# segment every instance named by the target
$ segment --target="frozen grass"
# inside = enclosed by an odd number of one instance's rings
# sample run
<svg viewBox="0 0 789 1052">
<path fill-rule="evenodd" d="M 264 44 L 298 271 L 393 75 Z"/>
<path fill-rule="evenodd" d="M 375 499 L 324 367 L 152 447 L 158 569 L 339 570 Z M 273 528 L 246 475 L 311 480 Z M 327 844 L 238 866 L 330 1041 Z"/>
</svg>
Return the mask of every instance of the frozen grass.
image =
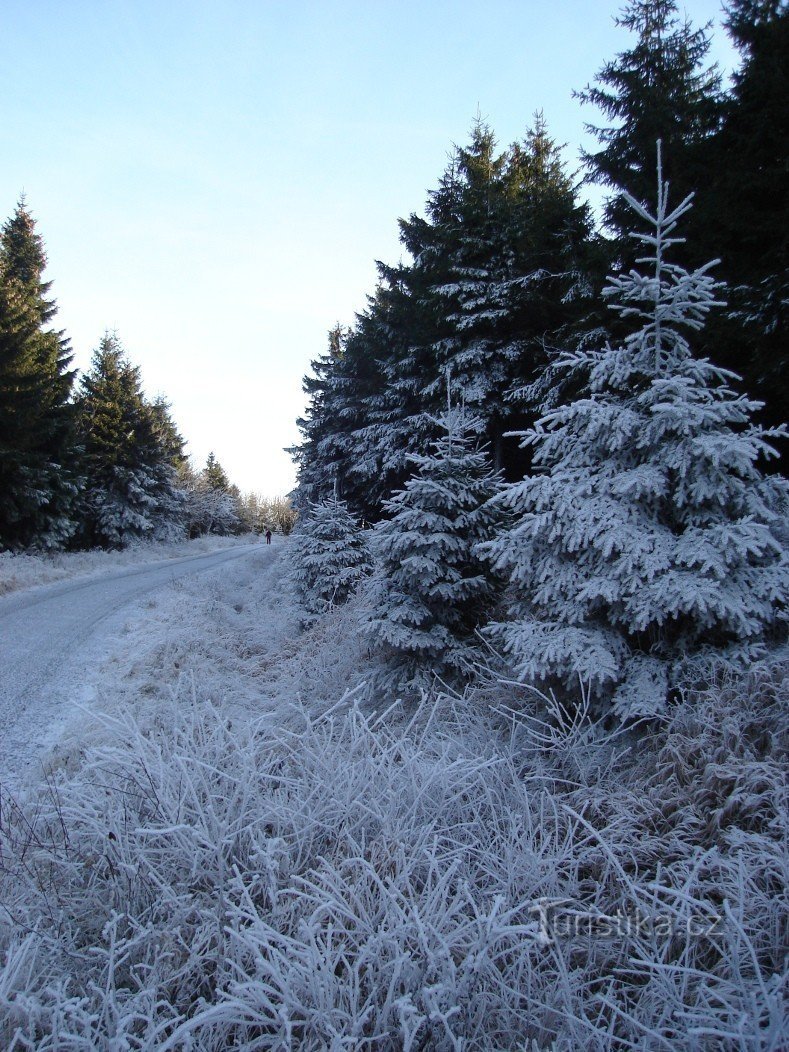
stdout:
<svg viewBox="0 0 789 1052">
<path fill-rule="evenodd" d="M 0 595 L 79 576 L 96 575 L 115 568 L 213 551 L 257 540 L 253 535 L 238 537 L 208 536 L 189 541 L 163 543 L 141 541 L 121 551 L 106 551 L 98 549 L 84 552 L 28 553 L 0 552 Z"/>
<path fill-rule="evenodd" d="M 117 694 L 103 742 L 89 749 L 74 769 L 61 766 L 25 799 L 0 798 L 0 900 L 5 911 L 0 982 L 0 1047 L 17 1050 L 222 1049 L 590 1049 L 778 1050 L 785 1047 L 786 939 L 786 679 L 779 664 L 687 694 L 668 725 L 637 743 L 524 691 L 494 681 L 461 697 L 433 697 L 411 714 L 396 706 L 376 716 L 356 688 L 335 703 L 363 658 L 347 607 L 302 636 L 282 592 L 283 564 L 260 555 L 202 585 L 185 582 L 151 611 L 158 631 L 131 633 L 111 686 Z"/>
<path fill-rule="evenodd" d="M 302 670 L 306 663 L 299 655 L 297 612 L 291 612 L 287 597 L 281 593 L 285 544 L 277 538 L 272 546 L 258 545 L 258 549 L 220 568 L 178 578 L 166 587 L 159 588 L 132 610 L 114 634 L 105 637 L 98 659 L 85 670 L 81 694 L 85 698 L 83 718 L 71 720 L 52 750 L 41 758 L 46 771 L 77 771 L 88 746 L 114 740 L 113 722 L 120 716 L 132 716 L 143 734 L 156 727 L 173 706 L 182 706 L 184 697 L 202 703 L 221 704 L 224 715 L 248 721 L 279 706 L 282 695 L 292 696 L 294 679 L 303 673 L 289 672 L 291 660 Z"/>
</svg>

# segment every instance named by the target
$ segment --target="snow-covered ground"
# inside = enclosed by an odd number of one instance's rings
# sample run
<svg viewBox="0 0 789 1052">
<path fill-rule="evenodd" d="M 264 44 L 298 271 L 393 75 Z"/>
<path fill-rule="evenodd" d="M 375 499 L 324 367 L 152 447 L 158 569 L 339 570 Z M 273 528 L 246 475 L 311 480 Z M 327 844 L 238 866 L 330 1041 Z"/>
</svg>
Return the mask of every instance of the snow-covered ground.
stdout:
<svg viewBox="0 0 789 1052">
<path fill-rule="evenodd" d="M 128 624 L 142 626 L 145 634 L 155 634 L 155 622 L 148 615 L 158 591 L 188 576 L 198 575 L 200 588 L 202 575 L 258 551 L 261 546 L 245 544 L 200 552 L 200 546 L 189 546 L 190 554 L 177 556 L 173 547 L 146 547 L 149 562 L 141 562 L 142 550 L 122 570 L 116 560 L 84 559 L 74 568 L 66 558 L 64 570 L 71 570 L 71 579 L 16 592 L 0 599 L 0 784 L 16 783 L 25 771 L 36 770 L 36 760 L 70 722 L 85 723 L 76 704 L 86 707 L 97 690 L 107 689 L 103 677 L 113 658 L 113 637 Z"/>
<path fill-rule="evenodd" d="M 253 536 L 225 537 L 208 535 L 194 540 L 166 543 L 141 541 L 121 551 L 107 551 L 99 549 L 85 552 L 22 553 L 0 552 L 0 596 L 13 592 L 76 577 L 103 575 L 112 569 L 220 550 L 231 547 L 252 543 L 259 539 Z"/>
<path fill-rule="evenodd" d="M 369 669 L 353 602 L 302 633 L 290 590 L 283 542 L 161 586 L 103 640 L 103 656 L 86 675 L 92 720 L 72 729 L 48 755 L 49 783 L 0 799 L 0 897 L 5 919 L 0 938 L 0 1046 L 7 1049 L 66 1050 L 419 1050 L 608 1049 L 760 1050 L 785 1048 L 786 791 L 782 772 L 787 681 L 777 665 L 688 693 L 668 724 L 638 744 L 499 682 L 481 683 L 464 697 L 435 695 L 413 711 L 379 711 L 361 683 Z"/>
</svg>

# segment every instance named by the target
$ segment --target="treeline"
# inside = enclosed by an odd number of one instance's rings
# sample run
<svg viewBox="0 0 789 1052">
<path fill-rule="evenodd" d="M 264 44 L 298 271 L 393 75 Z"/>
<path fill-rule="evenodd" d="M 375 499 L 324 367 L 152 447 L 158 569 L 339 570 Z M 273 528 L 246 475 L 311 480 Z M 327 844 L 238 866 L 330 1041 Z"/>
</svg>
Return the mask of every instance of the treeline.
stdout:
<svg viewBox="0 0 789 1052">
<path fill-rule="evenodd" d="M 727 25 L 743 51 L 743 65 L 728 95 L 705 63 L 706 33 L 679 19 L 674 0 L 631 0 L 621 21 L 638 36 L 634 47 L 608 64 L 581 97 L 600 106 L 613 125 L 597 129 L 602 148 L 586 156 L 589 177 L 609 187 L 604 233 L 596 232 L 540 117 L 522 142 L 499 154 L 491 131 L 480 122 L 428 200 L 427 215 L 400 222 L 411 262 L 380 269 L 380 283 L 352 330 L 337 329 L 306 385 L 311 399 L 297 456 L 304 517 L 290 558 L 307 625 L 360 589 L 359 626 L 374 661 L 369 683 L 398 697 L 442 683 L 471 684 L 491 662 L 505 664 L 507 677 L 590 698 L 623 720 L 653 717 L 707 660 L 748 668 L 786 640 L 789 581 L 789 485 L 775 468 L 785 402 L 786 343 L 781 330 L 786 303 L 786 116 L 776 104 L 786 79 L 787 8 L 769 0 L 733 0 Z M 731 249 L 727 265 L 716 263 L 722 247 Z"/>
<path fill-rule="evenodd" d="M 230 481 L 212 452 L 203 470 L 194 471 L 185 453 L 185 445 L 164 398 L 146 399 L 138 368 L 131 363 L 116 333 L 105 333 L 86 373 L 77 381 L 68 339 L 50 326 L 57 309 L 43 275 L 47 263 L 42 239 L 23 198 L 0 232 L 0 549 L 120 548 L 136 539 L 171 540 L 208 534 L 234 534 L 273 528 L 288 533 L 295 517 L 286 498 L 270 501 L 255 494 L 243 495 Z"/>
<path fill-rule="evenodd" d="M 511 482 L 531 472 L 530 451 L 507 433 L 521 430 L 568 395 L 552 368 L 558 353 L 619 338 L 627 328 L 614 317 L 600 293 L 608 273 L 630 269 L 640 250 L 630 235 L 625 192 L 644 202 L 653 200 L 657 140 L 662 140 L 664 173 L 675 202 L 695 191 L 694 210 L 687 220 L 684 262 L 691 267 L 717 258 L 716 277 L 725 283 L 725 305 L 709 322 L 694 352 L 742 376 L 744 390 L 765 404 L 758 417 L 767 426 L 784 422 L 787 405 L 787 176 L 789 20 L 786 4 L 775 0 L 734 0 L 728 5 L 727 29 L 743 60 L 727 92 L 716 69 L 708 65 L 709 29 L 692 27 L 672 0 L 631 0 L 618 22 L 633 33 L 633 47 L 613 58 L 578 96 L 602 115 L 591 127 L 600 147 L 583 155 L 587 181 L 607 188 L 603 230 L 598 230 L 540 114 L 522 140 L 501 151 L 489 126 L 478 120 L 467 146 L 457 147 L 422 216 L 413 214 L 400 222 L 401 241 L 410 259 L 395 266 L 378 263 L 380 281 L 352 327 L 336 326 L 304 385 L 309 398 L 301 446 L 294 450 L 302 505 L 337 494 L 366 521 L 379 520 L 384 502 L 413 473 L 412 455 L 424 455 L 438 435 L 434 418 L 441 411 L 447 369 L 491 447 L 493 463 Z"/>
</svg>

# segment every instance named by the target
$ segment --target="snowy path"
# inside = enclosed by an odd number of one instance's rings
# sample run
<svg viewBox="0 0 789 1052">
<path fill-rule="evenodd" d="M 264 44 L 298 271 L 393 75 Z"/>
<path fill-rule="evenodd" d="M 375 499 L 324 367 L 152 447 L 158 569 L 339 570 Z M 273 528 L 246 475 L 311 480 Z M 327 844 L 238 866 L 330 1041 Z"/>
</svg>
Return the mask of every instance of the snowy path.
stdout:
<svg viewBox="0 0 789 1052">
<path fill-rule="evenodd" d="M 63 582 L 0 599 L 0 785 L 16 781 L 49 744 L 76 711 L 70 703 L 84 701 L 84 685 L 87 670 L 102 657 L 102 642 L 132 616 L 145 617 L 133 607 L 151 593 L 185 576 L 216 569 L 253 552 L 261 554 L 261 545 L 246 545 L 207 554 L 183 557 L 112 572 L 103 577 Z"/>
</svg>

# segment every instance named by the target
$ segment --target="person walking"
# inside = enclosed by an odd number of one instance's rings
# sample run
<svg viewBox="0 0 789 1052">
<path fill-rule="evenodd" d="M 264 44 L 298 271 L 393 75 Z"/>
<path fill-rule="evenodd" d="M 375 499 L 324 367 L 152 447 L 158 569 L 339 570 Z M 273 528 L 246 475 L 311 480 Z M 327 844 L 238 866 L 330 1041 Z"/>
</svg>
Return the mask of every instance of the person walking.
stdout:
<svg viewBox="0 0 789 1052">
<path fill-rule="evenodd" d="M 266 543 L 270 545 L 271 543 L 272 533 L 270 529 L 267 529 L 265 533 L 266 541 Z"/>
</svg>

